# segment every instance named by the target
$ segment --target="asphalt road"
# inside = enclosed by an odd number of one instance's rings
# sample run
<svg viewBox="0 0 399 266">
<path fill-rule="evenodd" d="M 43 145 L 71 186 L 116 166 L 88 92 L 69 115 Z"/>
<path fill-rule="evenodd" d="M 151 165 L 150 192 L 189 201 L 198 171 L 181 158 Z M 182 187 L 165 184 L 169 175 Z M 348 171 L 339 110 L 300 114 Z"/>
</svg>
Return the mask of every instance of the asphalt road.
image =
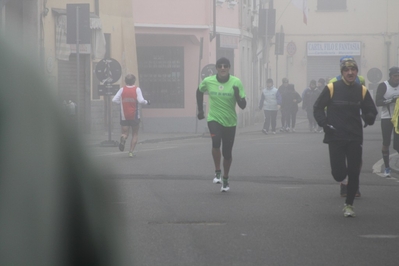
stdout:
<svg viewBox="0 0 399 266">
<path fill-rule="evenodd" d="M 339 196 L 339 185 L 331 178 L 327 145 L 321 143 L 323 134 L 309 133 L 303 129 L 296 133 L 288 133 L 266 136 L 260 132 L 249 132 L 237 135 L 233 153 L 233 162 L 230 174 L 230 192 L 220 193 L 220 186 L 212 183 L 214 169 L 211 154 L 211 141 L 208 137 L 140 144 L 136 147 L 137 155 L 132 159 L 128 158 L 126 152 L 122 153 L 115 148 L 93 148 L 94 156 L 110 168 L 109 182 L 115 183 L 119 191 L 119 198 L 115 203 L 123 209 L 126 215 L 128 247 L 132 257 L 132 265 L 188 265 L 192 266 L 233 265 L 399 265 L 399 214 L 398 210 L 399 194 L 399 183 L 397 178 L 384 178 L 373 172 L 373 168 L 381 166 L 381 139 L 378 121 L 375 126 L 366 128 L 365 133 L 363 167 L 361 175 L 361 197 L 355 200 L 356 218 L 344 218 L 342 212 L 344 199 Z"/>
</svg>

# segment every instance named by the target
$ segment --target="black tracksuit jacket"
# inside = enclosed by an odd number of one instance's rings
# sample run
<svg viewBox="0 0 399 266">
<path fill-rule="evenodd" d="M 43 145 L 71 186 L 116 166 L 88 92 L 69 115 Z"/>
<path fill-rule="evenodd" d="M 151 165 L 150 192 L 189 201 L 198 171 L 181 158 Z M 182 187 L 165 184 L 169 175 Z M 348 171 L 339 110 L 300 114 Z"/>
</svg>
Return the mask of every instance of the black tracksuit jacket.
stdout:
<svg viewBox="0 0 399 266">
<path fill-rule="evenodd" d="M 336 130 L 325 130 L 326 133 L 323 142 L 328 143 L 334 141 L 363 141 L 363 128 L 362 117 L 366 124 L 371 125 L 373 124 L 378 113 L 377 108 L 368 90 L 363 99 L 362 90 L 362 85 L 355 83 L 351 85 L 346 84 L 343 79 L 333 83 L 334 89 L 332 99 L 330 96 L 330 90 L 326 85 L 325 87 L 316 101 L 313 108 L 314 116 L 319 126 L 325 127 L 328 124 L 333 126 Z"/>
</svg>

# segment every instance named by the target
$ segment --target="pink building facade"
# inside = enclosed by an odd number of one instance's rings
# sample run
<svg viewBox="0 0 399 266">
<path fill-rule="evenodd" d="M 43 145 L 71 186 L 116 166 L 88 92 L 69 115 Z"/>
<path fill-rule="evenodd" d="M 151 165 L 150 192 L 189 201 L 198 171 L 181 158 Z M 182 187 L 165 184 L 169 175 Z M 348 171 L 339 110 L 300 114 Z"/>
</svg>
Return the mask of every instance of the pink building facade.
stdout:
<svg viewBox="0 0 399 266">
<path fill-rule="evenodd" d="M 242 79 L 241 44 L 242 36 L 240 28 L 242 24 L 240 20 L 239 5 L 234 1 L 215 0 L 216 7 L 213 0 L 176 0 L 170 1 L 148 0 L 133 0 L 133 14 L 135 25 L 138 65 L 138 82 L 143 92 L 145 98 L 151 100 L 151 106 L 143 108 L 142 113 L 143 130 L 150 132 L 196 132 L 200 133 L 206 130 L 206 121 L 197 121 L 196 116 L 196 102 L 195 93 L 199 83 L 203 77 L 212 74 L 215 70 L 212 66 L 220 56 L 227 57 L 232 65 L 230 73 Z M 245 112 L 237 110 L 239 114 L 239 124 L 244 124 Z M 216 16 L 216 24 L 213 23 Z M 204 103 L 207 105 L 207 98 Z"/>
</svg>

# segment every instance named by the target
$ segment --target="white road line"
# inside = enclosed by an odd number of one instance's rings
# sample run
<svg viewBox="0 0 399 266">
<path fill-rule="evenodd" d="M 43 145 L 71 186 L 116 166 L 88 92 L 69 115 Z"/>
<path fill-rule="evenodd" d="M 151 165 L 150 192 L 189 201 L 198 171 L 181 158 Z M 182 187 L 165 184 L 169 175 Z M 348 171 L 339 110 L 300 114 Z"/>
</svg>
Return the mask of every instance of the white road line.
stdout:
<svg viewBox="0 0 399 266">
<path fill-rule="evenodd" d="M 161 150 L 172 149 L 176 148 L 178 146 L 171 146 L 173 147 L 156 148 L 141 150 L 136 151 L 135 149 L 134 153 L 139 153 L 153 151 Z M 101 154 L 94 155 L 98 157 L 104 156 L 108 156 L 119 155 L 127 153 L 126 151 L 122 152 L 113 152 Z"/>
<path fill-rule="evenodd" d="M 375 163 L 372 168 L 373 172 L 374 173 L 382 177 L 386 177 L 384 175 L 381 171 L 383 164 L 384 164 L 383 159 L 381 159 Z M 398 154 L 399 153 L 395 153 L 390 155 L 390 158 Z"/>
<path fill-rule="evenodd" d="M 374 239 L 394 239 L 399 238 L 399 235 L 360 235 L 360 237 Z"/>
</svg>

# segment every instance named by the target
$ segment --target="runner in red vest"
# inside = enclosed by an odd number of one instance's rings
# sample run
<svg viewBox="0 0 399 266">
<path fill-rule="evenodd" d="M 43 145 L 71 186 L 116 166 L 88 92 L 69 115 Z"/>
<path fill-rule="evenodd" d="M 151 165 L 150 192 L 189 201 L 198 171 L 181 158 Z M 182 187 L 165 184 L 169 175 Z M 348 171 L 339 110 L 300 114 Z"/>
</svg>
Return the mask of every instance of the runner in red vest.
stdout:
<svg viewBox="0 0 399 266">
<path fill-rule="evenodd" d="M 140 122 L 139 104 L 149 105 L 151 103 L 144 99 L 140 88 L 134 85 L 137 78 L 132 74 L 128 74 L 125 78 L 126 85 L 124 87 L 120 88 L 112 100 L 114 102 L 120 104 L 121 109 L 120 124 L 122 127 L 122 132 L 120 140 L 119 149 L 120 151 L 124 151 L 126 141 L 129 135 L 129 129 L 132 128 L 132 137 L 130 149 L 129 153 L 129 157 L 133 158 L 133 151 L 136 145 L 138 138 L 138 134 Z"/>
</svg>

